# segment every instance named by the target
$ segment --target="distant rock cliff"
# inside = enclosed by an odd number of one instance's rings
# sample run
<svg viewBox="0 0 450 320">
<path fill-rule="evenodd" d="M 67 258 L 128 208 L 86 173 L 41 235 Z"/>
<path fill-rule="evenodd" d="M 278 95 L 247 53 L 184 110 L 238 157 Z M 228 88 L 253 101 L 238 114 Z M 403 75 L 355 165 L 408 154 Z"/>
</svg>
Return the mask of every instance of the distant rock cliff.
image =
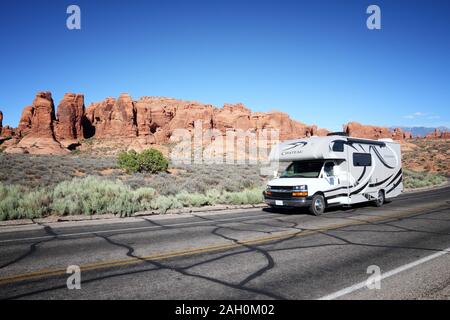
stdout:
<svg viewBox="0 0 450 320">
<path fill-rule="evenodd" d="M 412 138 L 411 132 L 403 132 L 400 128 L 396 128 L 392 130 L 386 127 L 373 126 L 369 125 L 363 125 L 357 122 L 350 122 L 342 127 L 343 129 L 349 136 L 356 137 L 372 139 L 389 138 L 399 141 Z"/>
<path fill-rule="evenodd" d="M 248 130 L 255 133 L 265 129 L 277 129 L 281 140 L 291 139 L 315 135 L 325 135 L 329 132 L 324 129 L 318 129 L 316 125 L 307 125 L 291 119 L 286 113 L 275 111 L 265 113 L 261 112 L 254 113 L 241 104 L 227 104 L 220 108 L 196 102 L 157 97 L 143 97 L 136 101 L 127 94 L 121 94 L 117 99 L 109 97 L 99 103 L 93 103 L 85 109 L 83 94 L 67 93 L 58 105 L 56 114 L 51 92 L 39 92 L 32 105 L 24 108 L 18 127 L 14 132 L 14 138 L 4 151 L 8 153 L 52 154 L 66 154 L 72 148 L 87 138 L 118 141 L 124 139 L 129 143 L 131 147 L 144 148 L 169 142 L 174 130 L 181 129 L 193 130 L 195 122 L 201 120 L 202 129 L 216 129 L 225 135 L 227 131 Z"/>
</svg>

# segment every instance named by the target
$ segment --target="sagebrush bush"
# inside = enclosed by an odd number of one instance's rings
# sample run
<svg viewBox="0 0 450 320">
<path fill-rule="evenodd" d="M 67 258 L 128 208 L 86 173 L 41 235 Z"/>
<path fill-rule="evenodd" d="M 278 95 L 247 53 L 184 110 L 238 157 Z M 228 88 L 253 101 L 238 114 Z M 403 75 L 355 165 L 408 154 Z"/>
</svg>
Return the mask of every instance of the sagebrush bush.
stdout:
<svg viewBox="0 0 450 320">
<path fill-rule="evenodd" d="M 403 183 L 405 188 L 410 189 L 426 187 L 437 185 L 444 183 L 447 179 L 445 176 L 438 174 L 427 172 L 420 172 L 404 169 L 403 172 Z"/>
<path fill-rule="evenodd" d="M 89 176 L 85 178 L 76 178 L 70 181 L 66 181 L 62 182 L 56 186 L 53 192 L 53 201 L 51 205 L 52 210 L 61 215 L 73 215 L 82 214 L 86 215 L 110 213 L 122 216 L 130 216 L 131 214 L 141 210 L 146 210 L 151 208 L 151 203 L 156 194 L 155 190 L 151 188 L 139 188 L 134 190 L 129 186 L 119 180 L 113 181 L 99 177 Z"/>
<path fill-rule="evenodd" d="M 158 197 L 152 201 L 152 209 L 157 210 L 161 213 L 165 213 L 170 209 L 175 209 L 182 208 L 183 204 L 174 196 L 160 196 Z"/>
<path fill-rule="evenodd" d="M 39 218 L 49 213 L 50 209 L 51 197 L 46 189 L 28 191 L 23 187 L 15 185 L 10 186 L 6 186 L 0 183 L 0 220 L 6 220 L 26 218 Z"/>
<path fill-rule="evenodd" d="M 161 152 L 155 149 L 149 149 L 139 153 L 133 150 L 127 152 L 123 152 L 119 153 L 118 158 L 118 163 L 119 167 L 123 169 L 128 173 L 145 172 L 156 173 L 168 170 L 169 161 L 165 158 Z"/>
</svg>

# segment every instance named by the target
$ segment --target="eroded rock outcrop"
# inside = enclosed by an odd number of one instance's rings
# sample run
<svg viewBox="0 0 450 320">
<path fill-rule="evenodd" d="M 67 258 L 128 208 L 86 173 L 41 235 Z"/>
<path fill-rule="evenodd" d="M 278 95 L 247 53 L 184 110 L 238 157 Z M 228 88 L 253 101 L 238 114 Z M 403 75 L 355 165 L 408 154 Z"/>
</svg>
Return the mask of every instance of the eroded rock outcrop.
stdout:
<svg viewBox="0 0 450 320">
<path fill-rule="evenodd" d="M 450 139 L 450 133 L 449 131 L 445 131 L 441 132 L 442 131 L 437 128 L 432 132 L 430 133 L 425 136 L 425 139 Z"/>
<path fill-rule="evenodd" d="M 22 113 L 17 130 L 18 134 L 23 137 L 25 136 L 31 131 L 32 121 L 34 110 L 34 106 L 28 106 L 23 109 Z"/>
<path fill-rule="evenodd" d="M 111 97 L 97 103 L 92 103 L 86 110 L 83 94 L 67 93 L 58 105 L 58 109 L 56 115 L 51 93 L 47 92 L 39 92 L 32 105 L 24 108 L 17 131 L 17 142 L 7 148 L 6 152 L 41 154 L 63 154 L 69 152 L 67 148 L 78 145 L 82 139 L 94 137 L 96 139 L 144 149 L 154 145 L 163 144 L 170 141 L 175 130 L 182 129 L 192 133 L 200 125 L 202 131 L 213 129 L 223 135 L 230 131 L 236 131 L 240 130 L 254 134 L 264 130 L 278 130 L 278 138 L 282 140 L 299 138 L 314 135 L 325 135 L 329 132 L 324 129 L 318 129 L 316 125 L 309 126 L 291 119 L 286 113 L 275 111 L 265 113 L 261 112 L 254 113 L 242 104 L 226 104 L 221 108 L 193 101 L 186 101 L 169 98 L 157 97 L 143 97 L 135 101 L 127 94 L 122 94 L 116 99 Z"/>
<path fill-rule="evenodd" d="M 450 139 L 450 133 L 449 131 L 445 131 L 447 132 L 443 132 L 441 135 L 441 138 L 444 139 Z"/>
<path fill-rule="evenodd" d="M 80 94 L 66 93 L 58 106 L 57 113 L 57 121 L 55 127 L 55 136 L 59 142 L 65 140 L 72 142 L 75 142 L 84 138 L 83 121 L 85 114 L 84 95 Z"/>
<path fill-rule="evenodd" d="M 280 130 L 280 139 L 289 139 L 313 135 L 319 133 L 323 135 L 328 131 L 322 130 L 318 131 L 316 126 L 309 126 L 293 120 L 285 113 L 275 111 L 267 113 L 253 113 L 242 104 L 225 104 L 223 108 L 217 108 L 211 105 L 203 104 L 193 101 L 185 101 L 168 98 L 154 97 L 143 97 L 133 103 L 127 96 L 125 103 L 119 104 L 111 97 L 99 103 L 92 104 L 87 110 L 87 117 L 94 127 L 95 137 L 101 139 L 114 137 L 118 138 L 135 137 L 146 143 L 152 143 L 161 144 L 169 141 L 175 129 L 193 130 L 196 122 L 201 121 L 201 130 L 216 129 L 224 134 L 230 130 L 257 131 L 267 129 L 275 129 Z"/>
<path fill-rule="evenodd" d="M 363 138 L 372 139 L 391 138 L 395 140 L 399 140 L 399 141 L 412 138 L 412 134 L 409 132 L 405 132 L 398 128 L 397 128 L 392 131 L 389 128 L 385 127 L 366 125 L 361 124 L 357 122 L 350 122 L 342 127 L 343 129 L 349 136 Z"/>
<path fill-rule="evenodd" d="M 2 128 L 0 128 L 0 136 L 8 138 L 11 137 L 15 135 L 15 129 L 7 125 Z"/>
<path fill-rule="evenodd" d="M 4 152 L 11 153 L 47 154 L 52 154 L 59 155 L 69 153 L 55 138 L 54 131 L 54 123 L 56 119 L 53 100 L 50 92 L 39 92 L 36 97 L 33 103 L 33 114 L 31 120 L 31 128 L 28 134 L 15 145 L 8 147 Z"/>
<path fill-rule="evenodd" d="M 88 108 L 87 117 L 91 122 L 92 125 L 95 129 L 95 137 L 100 139 L 118 137 L 137 137 L 136 116 L 136 111 L 133 100 L 131 98 L 128 94 L 122 94 L 117 100 L 113 98 L 109 98 L 99 103 L 94 103 Z"/>
</svg>

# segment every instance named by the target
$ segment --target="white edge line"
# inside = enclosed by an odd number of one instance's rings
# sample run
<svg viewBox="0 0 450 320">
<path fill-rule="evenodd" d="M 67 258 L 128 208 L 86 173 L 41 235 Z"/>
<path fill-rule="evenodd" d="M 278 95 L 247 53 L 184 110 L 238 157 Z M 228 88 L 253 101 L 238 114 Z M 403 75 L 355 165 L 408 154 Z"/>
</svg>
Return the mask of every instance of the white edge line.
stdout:
<svg viewBox="0 0 450 320">
<path fill-rule="evenodd" d="M 399 267 L 381 275 L 380 280 L 382 280 L 402 272 L 415 267 L 419 265 L 442 256 L 446 254 L 450 253 L 450 248 L 448 248 L 443 250 L 415 261 Z M 333 293 L 320 298 L 317 300 L 333 300 L 353 292 L 362 289 L 366 287 L 367 281 L 366 280 Z"/>
</svg>

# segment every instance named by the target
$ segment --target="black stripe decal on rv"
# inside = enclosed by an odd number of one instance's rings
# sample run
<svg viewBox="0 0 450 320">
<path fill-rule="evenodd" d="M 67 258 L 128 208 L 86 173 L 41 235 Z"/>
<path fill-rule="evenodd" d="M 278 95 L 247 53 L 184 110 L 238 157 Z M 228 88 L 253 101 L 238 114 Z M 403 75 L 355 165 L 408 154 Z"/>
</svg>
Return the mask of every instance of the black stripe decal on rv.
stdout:
<svg viewBox="0 0 450 320">
<path fill-rule="evenodd" d="M 379 186 L 383 184 L 390 179 L 393 175 L 390 176 L 384 180 L 380 182 L 368 185 L 370 186 L 368 187 L 375 187 Z"/>
<path fill-rule="evenodd" d="M 343 186 L 343 187 L 336 188 L 331 190 L 325 191 L 325 193 L 328 193 L 336 191 L 343 189 L 347 189 L 347 186 Z"/>
<path fill-rule="evenodd" d="M 387 190 L 387 194 L 388 194 L 394 190 L 395 190 L 395 189 L 402 181 L 402 176 L 401 174 L 399 179 L 393 186 L 388 192 Z"/>
<path fill-rule="evenodd" d="M 347 197 L 349 195 L 346 193 L 340 193 L 342 194 L 337 194 L 332 196 L 326 197 L 326 200 L 335 199 L 333 198 L 343 197 L 343 196 Z"/>
<path fill-rule="evenodd" d="M 357 194 L 363 190 L 368 186 L 369 182 L 367 182 L 364 186 L 350 193 L 350 195 L 352 195 Z"/>
<path fill-rule="evenodd" d="M 393 167 L 389 165 L 388 165 L 379 152 L 376 148 L 371 146 L 370 149 L 373 149 L 375 153 L 384 166 L 390 169 L 394 169 L 396 167 Z"/>
<path fill-rule="evenodd" d="M 366 172 L 367 167 L 365 165 L 363 171 L 361 175 L 357 180 L 358 184 L 364 176 Z"/>
<path fill-rule="evenodd" d="M 402 173 L 402 169 L 400 169 L 393 179 L 388 183 L 386 187 L 389 187 Z"/>
</svg>

